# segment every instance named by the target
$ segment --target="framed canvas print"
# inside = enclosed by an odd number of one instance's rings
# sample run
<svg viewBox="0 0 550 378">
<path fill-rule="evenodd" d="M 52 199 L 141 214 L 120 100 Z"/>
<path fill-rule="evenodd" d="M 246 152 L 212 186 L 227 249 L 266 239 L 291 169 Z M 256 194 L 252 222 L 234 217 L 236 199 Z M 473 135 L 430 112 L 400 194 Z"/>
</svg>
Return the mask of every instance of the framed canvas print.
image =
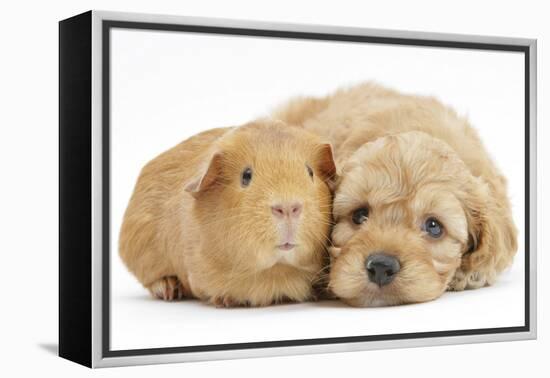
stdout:
<svg viewBox="0 0 550 378">
<path fill-rule="evenodd" d="M 59 22 L 60 208 L 59 355 L 89 367 L 114 366 L 528 339 L 536 337 L 536 41 L 529 39 L 458 35 L 91 11 Z"/>
</svg>

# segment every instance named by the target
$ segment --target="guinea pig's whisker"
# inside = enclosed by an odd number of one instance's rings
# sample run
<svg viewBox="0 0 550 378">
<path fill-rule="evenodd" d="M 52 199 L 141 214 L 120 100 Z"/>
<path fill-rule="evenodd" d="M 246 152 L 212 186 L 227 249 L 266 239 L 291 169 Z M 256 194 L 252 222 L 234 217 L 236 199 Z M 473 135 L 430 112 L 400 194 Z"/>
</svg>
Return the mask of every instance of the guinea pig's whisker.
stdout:
<svg viewBox="0 0 550 378">
<path fill-rule="evenodd" d="M 316 222 L 323 225 L 333 226 L 334 224 L 334 222 L 328 221 L 320 220 Z"/>
<path fill-rule="evenodd" d="M 326 264 L 320 269 L 316 272 L 314 274 L 314 282 L 319 280 L 321 278 L 328 276 L 329 272 L 330 272 L 330 268 L 329 264 Z"/>
<path fill-rule="evenodd" d="M 328 235 L 322 234 L 318 234 L 311 231 L 310 231 L 308 235 L 312 238 L 316 240 L 324 243 L 326 242 L 330 243 L 331 241 L 330 237 Z"/>
<path fill-rule="evenodd" d="M 329 236 L 324 234 L 325 233 L 317 233 L 311 230 L 307 230 L 306 232 L 308 236 L 321 240 L 331 241 Z M 331 223 L 322 223 L 320 224 L 331 225 Z M 321 238 L 323 239 L 320 239 Z"/>
</svg>

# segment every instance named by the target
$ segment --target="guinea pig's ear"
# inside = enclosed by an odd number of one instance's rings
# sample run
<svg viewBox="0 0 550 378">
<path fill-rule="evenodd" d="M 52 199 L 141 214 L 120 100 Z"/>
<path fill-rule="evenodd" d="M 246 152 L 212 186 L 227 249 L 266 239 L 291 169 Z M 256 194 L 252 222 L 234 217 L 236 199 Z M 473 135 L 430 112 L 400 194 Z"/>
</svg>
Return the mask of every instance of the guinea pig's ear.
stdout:
<svg viewBox="0 0 550 378">
<path fill-rule="evenodd" d="M 185 190 L 196 198 L 203 192 L 213 185 L 221 173 L 221 166 L 222 154 L 219 152 L 215 152 L 211 157 L 209 161 L 200 168 L 198 174 L 193 178 L 190 181 L 185 187 Z"/>
<path fill-rule="evenodd" d="M 461 290 L 468 288 L 477 288 L 494 283 L 498 274 L 510 265 L 517 249 L 517 230 L 513 222 L 509 201 L 506 194 L 506 183 L 503 177 L 497 176 L 491 186 L 479 178 L 474 178 L 473 185 L 468 185 L 468 197 L 466 201 L 466 211 L 468 220 L 469 244 L 462 257 L 461 265 L 450 285 L 450 289 Z"/>
<path fill-rule="evenodd" d="M 330 143 L 322 143 L 319 147 L 317 151 L 317 168 L 321 174 L 323 179 L 327 184 L 332 192 L 335 188 L 338 177 L 337 174 L 336 166 L 334 158 L 333 149 Z"/>
</svg>

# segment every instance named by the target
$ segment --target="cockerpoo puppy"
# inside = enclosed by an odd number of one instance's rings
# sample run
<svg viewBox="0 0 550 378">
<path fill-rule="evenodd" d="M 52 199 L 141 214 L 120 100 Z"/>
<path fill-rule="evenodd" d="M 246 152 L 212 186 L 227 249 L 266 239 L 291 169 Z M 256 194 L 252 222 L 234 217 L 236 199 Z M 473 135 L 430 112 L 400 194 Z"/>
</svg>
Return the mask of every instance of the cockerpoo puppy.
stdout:
<svg viewBox="0 0 550 378">
<path fill-rule="evenodd" d="M 328 288 L 346 303 L 355 306 L 380 306 L 429 301 L 439 297 L 444 291 L 480 288 L 494 283 L 499 273 L 511 264 L 517 248 L 517 231 L 514 225 L 504 177 L 489 156 L 478 135 L 466 120 L 434 98 L 407 95 L 370 83 L 348 88 L 323 98 L 297 98 L 276 111 L 274 117 L 314 132 L 332 143 L 340 177 L 336 189 L 333 207 L 332 258 Z"/>
</svg>

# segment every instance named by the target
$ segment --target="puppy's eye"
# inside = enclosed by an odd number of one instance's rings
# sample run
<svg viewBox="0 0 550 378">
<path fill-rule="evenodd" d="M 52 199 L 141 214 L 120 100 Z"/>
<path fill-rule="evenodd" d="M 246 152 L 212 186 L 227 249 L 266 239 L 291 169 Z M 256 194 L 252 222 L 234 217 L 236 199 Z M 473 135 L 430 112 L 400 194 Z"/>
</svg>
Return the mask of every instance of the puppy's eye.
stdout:
<svg viewBox="0 0 550 378">
<path fill-rule="evenodd" d="M 252 169 L 248 167 L 242 172 L 241 177 L 241 184 L 243 187 L 247 187 L 250 183 L 252 178 Z"/>
<path fill-rule="evenodd" d="M 429 217 L 425 222 L 423 227 L 426 232 L 430 237 L 435 238 L 440 238 L 443 233 L 443 226 L 437 219 L 433 217 Z"/>
<path fill-rule="evenodd" d="M 314 173 L 311 167 L 310 166 L 306 164 L 306 166 L 307 172 L 311 179 L 313 179 L 314 175 Z"/>
<path fill-rule="evenodd" d="M 352 220 L 355 224 L 359 225 L 365 222 L 368 218 L 369 212 L 368 208 L 364 207 L 355 210 L 352 214 Z"/>
</svg>

